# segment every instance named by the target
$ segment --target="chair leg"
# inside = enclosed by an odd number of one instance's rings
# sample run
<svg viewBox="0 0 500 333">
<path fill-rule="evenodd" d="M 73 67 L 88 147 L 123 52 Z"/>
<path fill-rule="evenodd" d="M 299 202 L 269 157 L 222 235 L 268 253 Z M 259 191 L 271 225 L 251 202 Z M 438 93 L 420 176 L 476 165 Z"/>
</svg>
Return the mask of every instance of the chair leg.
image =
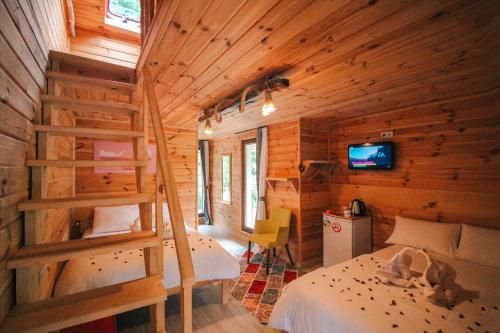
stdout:
<svg viewBox="0 0 500 333">
<path fill-rule="evenodd" d="M 276 257 L 276 249 L 277 248 L 273 247 L 273 256 Z"/>
<path fill-rule="evenodd" d="M 291 265 L 294 266 L 294 263 L 290 253 L 290 251 L 287 243 L 285 246 L 285 248 L 287 253 L 290 261 Z"/>
<path fill-rule="evenodd" d="M 267 252 L 266 267 L 266 275 L 270 274 L 269 273 L 269 265 L 270 257 L 269 259 L 270 255 L 270 250 L 268 247 Z"/>
<path fill-rule="evenodd" d="M 251 241 L 249 241 L 248 244 L 247 260 L 247 264 L 251 263 L 250 262 L 251 248 Z"/>
</svg>

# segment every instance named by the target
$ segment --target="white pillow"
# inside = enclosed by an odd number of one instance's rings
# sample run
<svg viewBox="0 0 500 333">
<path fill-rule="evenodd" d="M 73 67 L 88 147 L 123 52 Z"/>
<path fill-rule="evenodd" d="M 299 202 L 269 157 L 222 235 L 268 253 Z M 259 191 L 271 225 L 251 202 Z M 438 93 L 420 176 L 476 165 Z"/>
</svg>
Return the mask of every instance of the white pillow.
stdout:
<svg viewBox="0 0 500 333">
<path fill-rule="evenodd" d="M 94 233 L 126 231 L 130 230 L 130 226 L 139 215 L 139 210 L 138 205 L 129 205 L 125 206 L 101 207 L 94 207 L 94 216 L 92 228 Z"/>
<path fill-rule="evenodd" d="M 456 253 L 456 258 L 462 260 L 488 266 L 494 267 L 500 269 L 500 230 L 496 230 L 483 228 L 462 224 L 462 229 L 460 237 L 460 241 L 458 249 Z"/>
<path fill-rule="evenodd" d="M 421 248 L 448 256 L 453 256 L 457 248 L 460 230 L 460 225 L 456 224 L 429 222 L 427 221 L 396 216 L 395 221 L 395 227 L 393 233 L 386 242 L 388 244 L 397 244 L 417 248 Z"/>
</svg>

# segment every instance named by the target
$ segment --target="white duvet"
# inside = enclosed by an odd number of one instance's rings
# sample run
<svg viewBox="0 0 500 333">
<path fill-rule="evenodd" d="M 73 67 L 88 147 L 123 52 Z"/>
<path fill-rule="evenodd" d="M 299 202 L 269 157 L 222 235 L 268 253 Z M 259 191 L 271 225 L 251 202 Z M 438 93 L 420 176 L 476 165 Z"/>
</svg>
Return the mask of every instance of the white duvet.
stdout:
<svg viewBox="0 0 500 333">
<path fill-rule="evenodd" d="M 141 249 L 122 251 L 109 254 L 73 260 L 67 262 L 55 286 L 54 296 L 60 296 L 141 278 L 145 276 L 144 258 Z M 238 277 L 240 273 L 240 268 L 236 259 L 221 247 L 215 239 L 199 233 L 193 229 L 187 227 L 187 234 L 191 250 L 196 282 L 218 279 L 232 279 Z M 174 239 L 163 241 L 165 275 L 164 284 L 167 289 L 179 286 L 180 280 Z M 102 236 L 118 233 L 105 233 L 95 234 L 85 233 L 84 238 Z"/>
<path fill-rule="evenodd" d="M 457 281 L 465 289 L 457 298 L 452 306 L 440 306 L 425 301 L 423 296 L 414 288 L 404 288 L 383 284 L 379 281 L 375 272 L 402 247 L 392 246 L 386 249 L 326 268 L 320 268 L 297 279 L 286 286 L 275 306 L 269 322 L 270 326 L 293 333 L 314 333 L 329 332 L 336 333 L 427 332 L 453 333 L 458 332 L 500 332 L 500 270 L 436 255 L 435 257 L 452 265 L 457 272 Z M 423 257 L 414 257 L 414 265 L 419 272 L 426 266 Z"/>
</svg>

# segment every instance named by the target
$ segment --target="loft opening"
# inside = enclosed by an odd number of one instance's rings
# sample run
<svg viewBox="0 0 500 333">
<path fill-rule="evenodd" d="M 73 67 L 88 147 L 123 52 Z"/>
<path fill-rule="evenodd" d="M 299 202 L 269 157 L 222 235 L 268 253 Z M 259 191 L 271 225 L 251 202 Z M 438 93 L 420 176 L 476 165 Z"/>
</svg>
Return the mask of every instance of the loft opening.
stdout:
<svg viewBox="0 0 500 333">
<path fill-rule="evenodd" d="M 140 33 L 140 21 L 141 11 L 140 0 L 106 0 L 105 24 L 124 29 L 137 33 Z"/>
</svg>

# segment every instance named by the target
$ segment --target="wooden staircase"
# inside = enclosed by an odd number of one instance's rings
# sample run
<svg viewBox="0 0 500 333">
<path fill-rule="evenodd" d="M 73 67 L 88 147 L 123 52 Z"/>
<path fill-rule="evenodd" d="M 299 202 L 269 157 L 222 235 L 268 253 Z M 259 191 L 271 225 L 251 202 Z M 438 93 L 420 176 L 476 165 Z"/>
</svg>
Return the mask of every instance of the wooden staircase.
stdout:
<svg viewBox="0 0 500 333">
<path fill-rule="evenodd" d="M 83 323 L 145 306 L 150 306 L 151 325 L 153 332 L 165 332 L 164 307 L 167 293 L 162 283 L 163 275 L 163 214 L 162 209 L 163 195 L 166 194 L 170 212 L 181 276 L 183 332 L 191 332 L 191 292 L 194 281 L 194 272 L 176 188 L 166 146 L 166 141 L 159 118 L 154 92 L 148 92 L 150 112 L 137 105 L 137 86 L 133 84 L 58 72 L 61 59 L 71 61 L 74 56 L 59 54 L 52 57 L 51 70 L 46 73 L 48 85 L 47 94 L 42 96 L 43 114 L 36 119 L 34 129 L 37 134 L 37 157 L 26 162 L 32 169 L 32 188 L 31 199 L 20 203 L 18 209 L 25 212 L 25 245 L 10 256 L 7 262 L 8 269 L 17 269 L 18 305 L 12 309 L 0 328 L 0 332 L 47 332 Z M 145 278 L 65 296 L 40 300 L 30 294 L 36 283 L 37 270 L 29 267 L 38 268 L 42 265 L 113 252 L 139 248 L 144 249 L 146 273 Z M 45 222 L 44 217 L 47 209 L 126 205 L 139 204 L 142 232 L 111 236 L 46 243 L 40 243 L 36 235 L 37 229 Z M 127 166 L 136 168 L 137 193 L 120 195 L 104 194 L 80 197 L 56 198 L 47 198 L 46 170 L 51 167 L 66 168 L 73 168 L 95 166 Z M 134 147 L 134 160 L 128 161 L 59 160 L 49 159 L 48 142 L 50 136 L 86 137 L 107 140 L 131 140 Z M 131 130 L 114 130 L 65 126 L 55 126 L 53 120 L 55 110 L 108 113 L 130 116 Z M 55 84 L 91 88 L 98 88 L 130 93 L 130 103 L 124 103 L 88 100 L 58 96 Z M 148 193 L 146 186 L 148 125 L 151 112 L 158 148 L 156 193 Z M 156 202 L 156 232 L 152 228 L 152 202 Z M 76 61 L 85 62 L 81 57 L 75 57 Z"/>
</svg>

